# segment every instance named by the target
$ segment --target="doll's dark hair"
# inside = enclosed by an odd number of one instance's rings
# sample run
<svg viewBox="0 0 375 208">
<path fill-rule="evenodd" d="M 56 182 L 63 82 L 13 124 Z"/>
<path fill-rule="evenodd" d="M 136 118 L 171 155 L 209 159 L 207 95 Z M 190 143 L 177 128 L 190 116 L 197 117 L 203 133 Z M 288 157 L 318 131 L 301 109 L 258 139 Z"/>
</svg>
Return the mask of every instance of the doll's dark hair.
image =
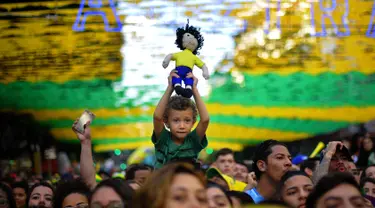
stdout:
<svg viewBox="0 0 375 208">
<path fill-rule="evenodd" d="M 196 105 L 191 99 L 185 97 L 179 96 L 171 96 L 165 109 L 163 117 L 165 122 L 167 121 L 169 116 L 169 112 L 171 109 L 181 111 L 191 108 L 193 112 L 193 120 L 196 121 L 197 115 L 198 113 Z"/>
<path fill-rule="evenodd" d="M 176 39 L 175 44 L 182 50 L 184 50 L 183 44 L 182 42 L 183 36 L 185 33 L 189 33 L 193 35 L 197 40 L 198 44 L 197 48 L 192 52 L 195 55 L 199 54 L 198 51 L 199 50 L 203 47 L 204 39 L 201 33 L 200 32 L 200 28 L 197 28 L 189 25 L 189 19 L 188 22 L 185 27 L 178 28 L 176 31 Z"/>
</svg>

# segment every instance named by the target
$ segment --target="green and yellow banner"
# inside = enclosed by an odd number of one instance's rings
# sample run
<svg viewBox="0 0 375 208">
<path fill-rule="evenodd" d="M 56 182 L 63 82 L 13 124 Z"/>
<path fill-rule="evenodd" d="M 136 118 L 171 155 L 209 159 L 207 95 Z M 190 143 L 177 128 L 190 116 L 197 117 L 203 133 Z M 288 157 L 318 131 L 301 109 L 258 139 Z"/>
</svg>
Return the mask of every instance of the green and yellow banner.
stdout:
<svg viewBox="0 0 375 208">
<path fill-rule="evenodd" d="M 88 1 L 70 0 L 58 1 L 6 1 L 0 4 L 0 111 L 13 111 L 32 114 L 39 122 L 51 126 L 53 136 L 63 142 L 78 142 L 71 128 L 72 122 L 87 108 L 98 116 L 92 124 L 93 142 L 98 152 L 116 149 L 133 149 L 145 145 L 151 145 L 152 117 L 154 109 L 165 88 L 158 80 L 166 81 L 166 75 L 159 79 L 156 74 L 166 72 L 161 67 L 162 60 L 173 46 L 175 29 L 184 25 L 188 17 L 195 26 L 201 26 L 207 42 L 201 56 L 210 63 L 211 79 L 207 82 L 200 80 L 204 96 L 210 115 L 211 121 L 207 133 L 210 148 L 230 147 L 235 150 L 240 150 L 246 145 L 252 145 L 271 138 L 286 142 L 304 139 L 315 135 L 332 132 L 353 124 L 367 122 L 375 117 L 375 85 L 374 78 L 375 42 L 372 24 L 374 2 L 361 0 L 323 1 L 314 2 L 301 0 L 293 1 L 234 1 L 222 2 L 224 7 L 218 7 L 216 2 L 166 1 L 164 5 L 149 4 L 145 1 L 98 1 L 102 4 L 92 5 Z M 166 16 L 174 14 L 172 10 L 162 8 L 184 8 L 178 18 L 183 24 L 165 21 Z M 215 22 L 206 15 L 214 15 L 221 21 L 219 26 L 211 26 Z M 108 31 L 118 26 L 117 17 L 122 28 L 118 31 Z M 136 61 L 135 53 L 144 57 L 143 61 Z M 130 85 L 131 80 L 147 80 Z M 93 15 L 92 11 L 101 12 L 106 15 Z M 194 73 L 200 76 L 200 69 L 195 69 Z M 214 33 L 210 28 L 223 29 Z M 86 16 L 84 28 L 82 24 L 85 14 L 91 14 Z M 216 51 L 225 51 L 217 56 Z M 168 31 L 164 35 L 159 31 Z M 225 23 L 228 19 L 234 22 Z"/>
</svg>

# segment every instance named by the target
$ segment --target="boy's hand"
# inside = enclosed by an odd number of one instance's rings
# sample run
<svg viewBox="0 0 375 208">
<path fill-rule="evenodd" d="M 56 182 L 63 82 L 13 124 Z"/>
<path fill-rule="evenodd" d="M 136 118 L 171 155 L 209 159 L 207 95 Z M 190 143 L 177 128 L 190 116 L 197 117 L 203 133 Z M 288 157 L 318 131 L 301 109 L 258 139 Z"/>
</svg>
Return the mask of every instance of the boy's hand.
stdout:
<svg viewBox="0 0 375 208">
<path fill-rule="evenodd" d="M 192 72 L 191 72 L 189 73 L 188 73 L 186 77 L 189 78 L 193 78 L 194 82 L 193 84 L 193 88 L 196 88 L 197 87 L 198 79 L 194 76 Z"/>
<path fill-rule="evenodd" d="M 81 143 L 84 142 L 92 141 L 91 140 L 91 131 L 90 126 L 91 122 L 89 120 L 84 126 L 84 133 L 82 134 L 79 132 L 75 130 L 74 126 L 78 124 L 79 119 L 78 119 L 73 123 L 72 128 L 73 132 L 74 131 Z"/>
<path fill-rule="evenodd" d="M 168 82 L 169 86 L 172 86 L 172 77 L 174 77 L 179 78 L 179 77 L 176 72 L 178 72 L 176 70 L 172 70 L 169 75 L 168 78 Z"/>
</svg>

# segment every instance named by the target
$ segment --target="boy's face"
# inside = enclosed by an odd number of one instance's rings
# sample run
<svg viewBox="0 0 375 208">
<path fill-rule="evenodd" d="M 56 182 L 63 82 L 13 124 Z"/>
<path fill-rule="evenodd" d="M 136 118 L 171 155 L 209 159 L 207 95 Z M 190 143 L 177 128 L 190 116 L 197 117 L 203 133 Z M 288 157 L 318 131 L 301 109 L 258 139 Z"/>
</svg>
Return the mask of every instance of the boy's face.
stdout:
<svg viewBox="0 0 375 208">
<path fill-rule="evenodd" d="M 220 155 L 215 162 L 216 165 L 221 172 L 225 174 L 233 177 L 235 174 L 235 167 L 236 165 L 233 154 L 227 154 L 225 155 Z"/>
<path fill-rule="evenodd" d="M 193 119 L 193 112 L 191 108 L 184 110 L 178 110 L 170 109 L 169 112 L 168 118 L 167 125 L 170 129 L 173 136 L 178 139 L 183 139 L 190 133 L 195 121 Z"/>
</svg>

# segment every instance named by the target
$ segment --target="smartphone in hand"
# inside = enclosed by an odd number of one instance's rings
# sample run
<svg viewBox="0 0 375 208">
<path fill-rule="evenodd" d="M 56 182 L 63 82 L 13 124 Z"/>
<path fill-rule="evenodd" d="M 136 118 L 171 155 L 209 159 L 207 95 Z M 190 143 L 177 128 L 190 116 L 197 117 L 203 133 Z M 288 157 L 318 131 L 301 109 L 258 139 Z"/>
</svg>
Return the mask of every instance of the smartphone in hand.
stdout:
<svg viewBox="0 0 375 208">
<path fill-rule="evenodd" d="M 82 134 L 83 134 L 85 129 L 85 126 L 89 120 L 91 123 L 95 118 L 96 117 L 95 114 L 94 114 L 90 111 L 89 110 L 85 110 L 82 114 L 80 118 L 79 119 L 79 120 L 75 126 L 74 124 L 74 129 L 78 132 Z"/>
</svg>

